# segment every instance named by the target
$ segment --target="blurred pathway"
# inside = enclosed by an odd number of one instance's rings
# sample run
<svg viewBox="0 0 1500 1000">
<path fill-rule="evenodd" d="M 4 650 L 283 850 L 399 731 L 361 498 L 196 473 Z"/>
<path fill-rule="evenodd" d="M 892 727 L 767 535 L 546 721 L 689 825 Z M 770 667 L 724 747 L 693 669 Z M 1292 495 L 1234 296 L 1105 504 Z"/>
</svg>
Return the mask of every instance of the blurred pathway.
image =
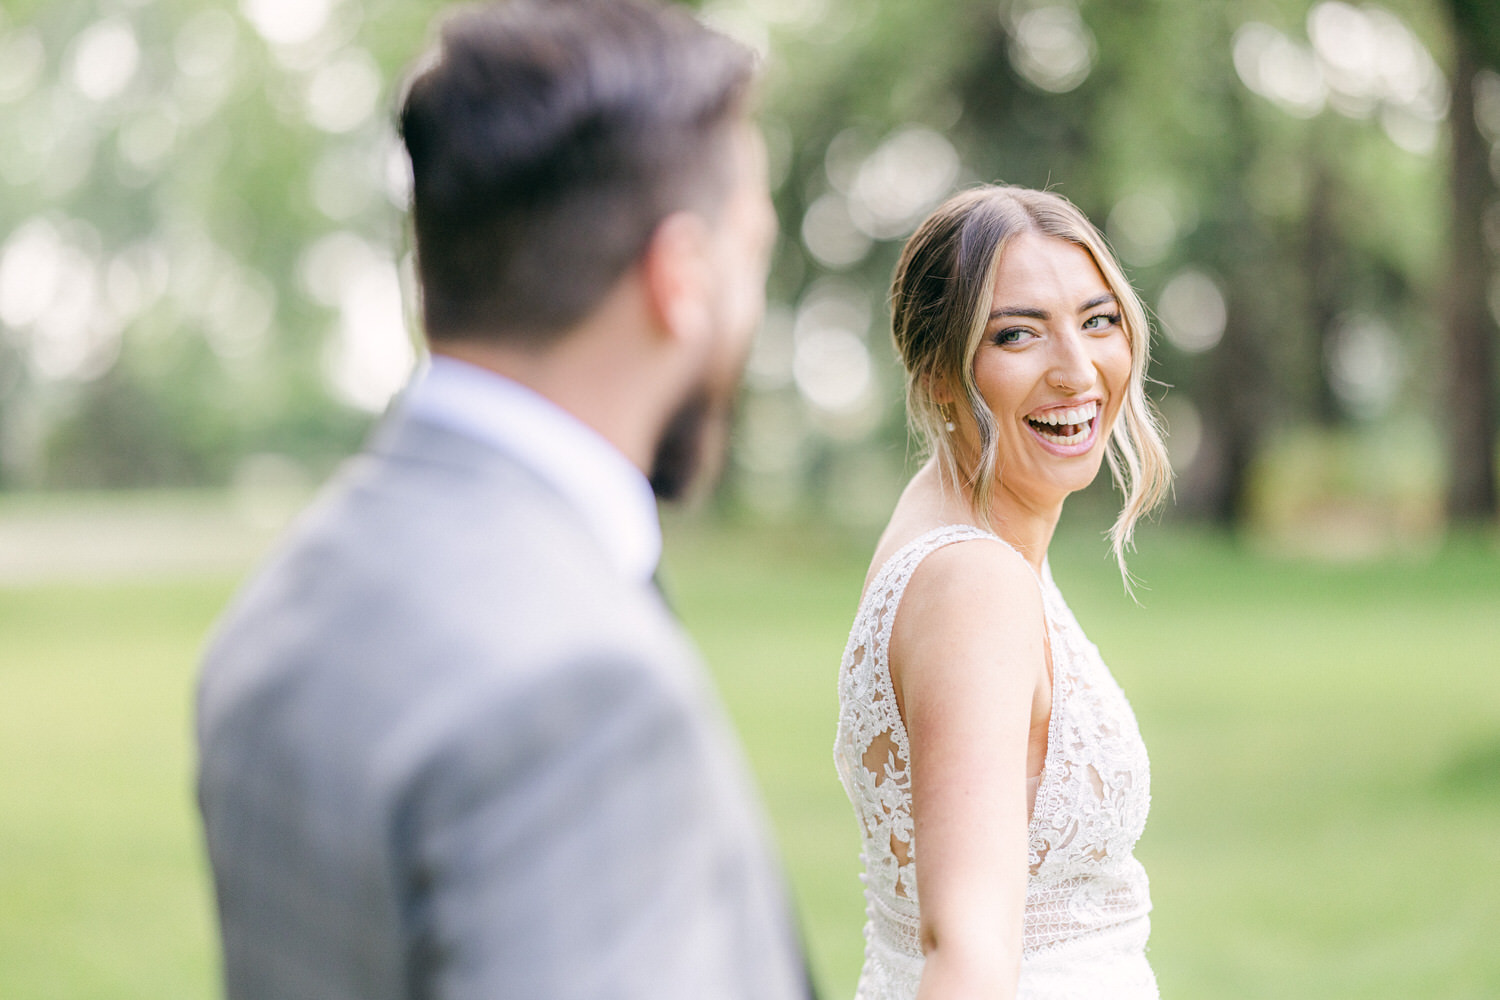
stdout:
<svg viewBox="0 0 1500 1000">
<path fill-rule="evenodd" d="M 304 491 L 266 492 L 213 492 L 42 494 L 0 497 L 0 587 L 55 582 L 83 582 L 158 577 L 237 575 L 247 570 L 269 547 L 307 498 Z"/>
</svg>

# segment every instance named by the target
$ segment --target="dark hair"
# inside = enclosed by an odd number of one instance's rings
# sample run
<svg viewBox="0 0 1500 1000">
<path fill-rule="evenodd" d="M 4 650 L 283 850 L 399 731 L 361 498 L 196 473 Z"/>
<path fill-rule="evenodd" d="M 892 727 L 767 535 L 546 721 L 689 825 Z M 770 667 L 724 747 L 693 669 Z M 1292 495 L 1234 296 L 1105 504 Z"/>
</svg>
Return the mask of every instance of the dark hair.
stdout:
<svg viewBox="0 0 1500 1000">
<path fill-rule="evenodd" d="M 644 251 L 654 229 L 669 213 L 686 208 L 710 211 L 728 188 L 727 130 L 744 110 L 755 67 L 750 50 L 700 24 L 684 11 L 633 0 L 513 0 L 465 9 L 444 22 L 437 49 L 416 70 L 402 102 L 399 128 L 412 163 L 414 232 L 426 330 L 431 339 L 497 337 L 539 343 L 587 315 Z"/>
</svg>

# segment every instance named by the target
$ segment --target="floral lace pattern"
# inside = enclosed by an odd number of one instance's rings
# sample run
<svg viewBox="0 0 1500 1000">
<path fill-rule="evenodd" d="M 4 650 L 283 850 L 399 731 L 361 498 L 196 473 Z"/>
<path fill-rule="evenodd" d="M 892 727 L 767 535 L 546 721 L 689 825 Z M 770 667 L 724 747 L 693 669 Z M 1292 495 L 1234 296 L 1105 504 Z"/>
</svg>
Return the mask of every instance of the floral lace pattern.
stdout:
<svg viewBox="0 0 1500 1000">
<path fill-rule="evenodd" d="M 1131 707 L 1092 643 L 1088 641 L 1045 567 L 1039 579 L 1052 661 L 1053 695 L 1046 753 L 1029 825 L 1029 876 L 1025 910 L 1020 998 L 1112 997 L 1116 1000 L 1154 1000 L 1159 994 L 1144 955 L 1150 905 L 1147 877 L 1133 853 L 1149 810 L 1149 763 Z M 863 1000 L 908 1000 L 916 995 L 922 964 L 910 789 L 909 741 L 897 704 L 889 671 L 888 648 L 900 598 L 917 567 L 929 553 L 954 542 L 981 539 L 1007 544 L 991 533 L 963 524 L 928 531 L 899 550 L 878 571 L 857 611 L 839 675 L 840 720 L 833 752 L 837 769 L 861 825 L 867 915 L 866 958 L 857 995 Z"/>
</svg>

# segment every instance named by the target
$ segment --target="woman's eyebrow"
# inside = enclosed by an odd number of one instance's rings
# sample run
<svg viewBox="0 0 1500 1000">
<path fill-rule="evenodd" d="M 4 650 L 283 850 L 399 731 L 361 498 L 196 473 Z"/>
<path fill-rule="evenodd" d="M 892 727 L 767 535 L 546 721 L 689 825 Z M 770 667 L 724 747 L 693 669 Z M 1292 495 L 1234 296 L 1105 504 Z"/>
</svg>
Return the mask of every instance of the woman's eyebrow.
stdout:
<svg viewBox="0 0 1500 1000">
<path fill-rule="evenodd" d="M 991 321 L 1002 317 L 1019 317 L 1028 318 L 1044 321 L 1050 319 L 1050 313 L 1046 310 L 1034 307 L 1020 306 L 1008 306 L 994 309 L 990 314 Z M 1117 301 L 1115 295 L 1111 292 L 1106 292 L 1083 303 L 1077 310 L 1080 313 L 1108 304 L 1112 304 Z"/>
<path fill-rule="evenodd" d="M 1034 307 L 1014 306 L 1009 306 L 993 310 L 990 315 L 991 320 L 1007 316 L 1015 316 L 1045 321 L 1050 318 L 1050 314 L 1045 310 Z"/>
</svg>

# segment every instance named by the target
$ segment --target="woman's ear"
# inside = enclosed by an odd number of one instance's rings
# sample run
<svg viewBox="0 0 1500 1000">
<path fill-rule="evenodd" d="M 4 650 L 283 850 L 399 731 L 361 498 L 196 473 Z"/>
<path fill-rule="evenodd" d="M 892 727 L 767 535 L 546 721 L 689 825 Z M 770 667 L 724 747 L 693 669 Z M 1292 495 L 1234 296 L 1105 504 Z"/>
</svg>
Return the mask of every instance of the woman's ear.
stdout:
<svg viewBox="0 0 1500 1000">
<path fill-rule="evenodd" d="M 701 339 L 712 330 L 711 232 L 705 219 L 690 212 L 676 212 L 663 219 L 654 229 L 642 259 L 641 266 L 646 303 L 655 327 L 672 339 L 686 342 Z"/>
<path fill-rule="evenodd" d="M 923 377 L 927 394 L 933 401 L 941 406 L 953 403 L 956 398 L 956 394 L 947 380 L 939 379 L 936 375 L 928 374 Z"/>
</svg>

